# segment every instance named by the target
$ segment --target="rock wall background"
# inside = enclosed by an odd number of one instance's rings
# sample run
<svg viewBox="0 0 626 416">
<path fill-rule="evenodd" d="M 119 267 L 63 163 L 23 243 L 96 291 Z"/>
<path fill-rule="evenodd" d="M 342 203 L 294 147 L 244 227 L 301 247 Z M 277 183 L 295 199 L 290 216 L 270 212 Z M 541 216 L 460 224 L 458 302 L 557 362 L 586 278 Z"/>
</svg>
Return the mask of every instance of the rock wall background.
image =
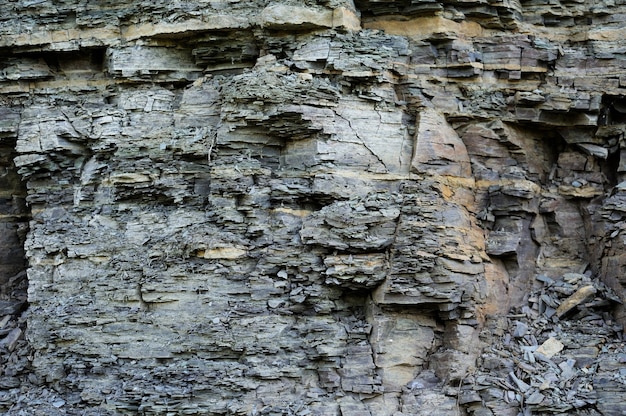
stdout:
<svg viewBox="0 0 626 416">
<path fill-rule="evenodd" d="M 224 1 L 76 2 L 11 0 L 0 4 L 0 215 L 1 356 L 0 409 L 7 414 L 467 415 L 568 414 L 615 415 L 624 413 L 626 352 L 622 340 L 624 288 L 624 134 L 626 123 L 626 3 L 615 1 Z"/>
</svg>

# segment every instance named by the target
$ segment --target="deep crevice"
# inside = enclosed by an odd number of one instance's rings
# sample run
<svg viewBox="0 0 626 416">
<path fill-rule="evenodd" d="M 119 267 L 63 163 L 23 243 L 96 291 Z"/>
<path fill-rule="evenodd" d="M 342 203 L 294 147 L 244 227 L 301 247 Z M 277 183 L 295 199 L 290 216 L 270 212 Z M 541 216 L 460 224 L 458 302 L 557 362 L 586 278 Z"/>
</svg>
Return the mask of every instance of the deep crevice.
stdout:
<svg viewBox="0 0 626 416">
<path fill-rule="evenodd" d="M 26 357 L 30 352 L 29 348 L 24 349 L 20 347 L 26 330 L 26 323 L 22 316 L 23 312 L 28 308 L 28 286 L 27 269 L 28 265 L 25 255 L 24 246 L 31 216 L 26 201 L 26 185 L 21 179 L 13 162 L 15 154 L 15 139 L 5 140 L 0 147 L 0 378 L 2 387 L 21 384 L 18 380 L 29 372 L 28 364 L 22 366 L 21 370 L 8 372 L 4 370 L 8 362 L 23 359 L 27 364 Z"/>
</svg>

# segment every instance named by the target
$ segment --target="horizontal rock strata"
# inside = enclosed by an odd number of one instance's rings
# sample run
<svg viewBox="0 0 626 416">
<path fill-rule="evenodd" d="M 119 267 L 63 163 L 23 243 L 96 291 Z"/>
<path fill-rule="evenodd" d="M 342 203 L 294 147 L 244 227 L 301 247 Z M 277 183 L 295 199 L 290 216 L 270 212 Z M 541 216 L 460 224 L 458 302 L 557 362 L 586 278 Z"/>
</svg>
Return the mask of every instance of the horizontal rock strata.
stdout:
<svg viewBox="0 0 626 416">
<path fill-rule="evenodd" d="M 422 415 L 623 414 L 624 404 L 624 255 L 626 88 L 626 5 L 616 2 L 337 0 L 316 1 L 130 1 L 119 4 L 82 1 L 14 0 L 0 4 L 0 307 L 0 410 L 8 414 Z"/>
</svg>

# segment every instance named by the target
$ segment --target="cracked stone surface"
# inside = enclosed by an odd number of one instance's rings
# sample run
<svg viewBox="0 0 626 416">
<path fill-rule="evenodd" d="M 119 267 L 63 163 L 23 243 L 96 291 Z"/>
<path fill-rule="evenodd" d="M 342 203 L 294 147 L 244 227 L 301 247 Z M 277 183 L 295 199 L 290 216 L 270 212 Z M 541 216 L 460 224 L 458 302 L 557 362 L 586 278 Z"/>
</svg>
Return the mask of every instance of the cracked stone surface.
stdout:
<svg viewBox="0 0 626 416">
<path fill-rule="evenodd" d="M 0 2 L 0 412 L 9 415 L 377 415 L 617 415 L 626 412 L 625 288 L 626 168 L 626 5 L 623 1 L 271 0 L 126 1 L 122 4 L 85 1 L 13 0 Z"/>
</svg>

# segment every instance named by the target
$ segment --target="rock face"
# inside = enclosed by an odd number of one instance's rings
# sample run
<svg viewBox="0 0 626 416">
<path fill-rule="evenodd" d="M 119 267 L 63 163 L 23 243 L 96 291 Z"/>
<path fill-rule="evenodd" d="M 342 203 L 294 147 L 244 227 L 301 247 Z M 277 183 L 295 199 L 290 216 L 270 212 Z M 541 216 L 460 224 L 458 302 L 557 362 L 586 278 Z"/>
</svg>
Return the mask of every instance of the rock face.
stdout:
<svg viewBox="0 0 626 416">
<path fill-rule="evenodd" d="M 551 414 L 616 415 L 626 412 L 626 351 L 622 342 L 626 274 L 626 5 L 621 1 L 411 1 L 397 0 L 243 1 L 235 0 L 90 2 L 13 0 L 0 3 L 0 410 L 8 415 L 199 414 L 224 415 L 486 415 Z"/>
</svg>

